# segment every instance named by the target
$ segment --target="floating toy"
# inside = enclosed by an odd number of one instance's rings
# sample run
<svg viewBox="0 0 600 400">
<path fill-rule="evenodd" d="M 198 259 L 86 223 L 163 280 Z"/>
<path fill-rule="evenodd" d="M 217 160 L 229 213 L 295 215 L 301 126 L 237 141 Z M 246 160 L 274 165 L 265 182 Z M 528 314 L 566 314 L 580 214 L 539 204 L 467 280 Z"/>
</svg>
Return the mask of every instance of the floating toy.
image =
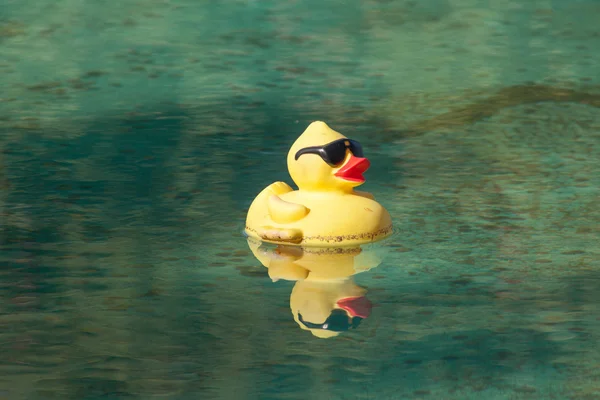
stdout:
<svg viewBox="0 0 600 400">
<path fill-rule="evenodd" d="M 280 279 L 296 282 L 290 296 L 290 308 L 294 319 L 301 329 L 310 331 L 314 336 L 321 338 L 329 338 L 359 327 L 362 321 L 371 315 L 372 304 L 366 296 L 366 290 L 355 283 L 351 276 L 377 267 L 382 261 L 386 253 L 384 248 L 375 250 L 358 246 L 346 247 L 305 247 L 285 245 L 278 245 L 274 249 L 257 240 L 248 237 L 248 244 L 255 257 L 268 269 L 268 274 L 274 282 Z"/>
<path fill-rule="evenodd" d="M 288 172 L 299 189 L 295 191 L 285 182 L 275 182 L 259 193 L 250 206 L 247 215 L 245 231 L 248 236 L 267 242 L 311 246 L 334 245 L 338 246 L 355 245 L 376 241 L 392 234 L 392 221 L 386 209 L 376 202 L 372 194 L 353 190 L 366 181 L 363 174 L 370 166 L 369 160 L 363 156 L 362 146 L 356 141 L 347 138 L 319 120 L 310 124 L 292 146 L 287 157 Z"/>
</svg>

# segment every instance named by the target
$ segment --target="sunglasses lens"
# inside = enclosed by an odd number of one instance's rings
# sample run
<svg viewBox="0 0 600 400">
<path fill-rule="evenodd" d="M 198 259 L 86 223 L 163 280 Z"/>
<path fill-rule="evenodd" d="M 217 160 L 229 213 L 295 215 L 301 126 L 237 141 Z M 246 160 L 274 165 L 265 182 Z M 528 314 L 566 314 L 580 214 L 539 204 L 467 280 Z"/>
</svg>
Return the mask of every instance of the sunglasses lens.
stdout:
<svg viewBox="0 0 600 400">
<path fill-rule="evenodd" d="M 351 322 L 352 328 L 357 328 L 360 324 L 362 320 L 362 318 L 360 317 L 353 317 L 352 320 L 352 324 Z"/>
<path fill-rule="evenodd" d="M 330 318 L 329 317 L 327 329 L 328 330 L 335 332 L 341 332 L 346 331 L 350 328 L 350 324 L 348 322 L 348 316 L 337 315 Z"/>
<path fill-rule="evenodd" d="M 338 165 L 344 161 L 346 154 L 346 146 L 344 141 L 338 141 L 328 145 L 324 148 L 330 163 L 333 165 Z"/>
<path fill-rule="evenodd" d="M 362 147 L 359 142 L 354 141 L 350 141 L 350 149 L 354 156 L 359 157 L 364 157 L 364 155 Z"/>
<path fill-rule="evenodd" d="M 350 328 L 350 324 L 348 316 L 343 310 L 334 310 L 330 316 L 326 321 L 327 327 L 326 329 L 331 331 L 338 332 L 346 331 Z"/>
<path fill-rule="evenodd" d="M 354 317 L 350 320 L 349 316 L 344 310 L 338 309 L 334 309 L 329 316 L 326 321 L 322 324 L 318 324 L 312 323 L 305 321 L 300 313 L 298 313 L 298 318 L 301 323 L 305 326 L 310 329 L 322 329 L 335 332 L 341 332 L 349 330 L 351 328 L 357 328 L 362 320 L 362 317 Z"/>
<path fill-rule="evenodd" d="M 346 151 L 348 148 L 355 157 L 364 157 L 362 147 L 357 141 L 346 139 L 341 139 L 330 143 L 322 147 L 314 146 L 316 147 L 309 147 L 301 149 L 296 153 L 295 157 L 296 161 L 302 154 L 318 154 L 328 164 L 333 167 L 339 166 L 346 158 Z"/>
</svg>

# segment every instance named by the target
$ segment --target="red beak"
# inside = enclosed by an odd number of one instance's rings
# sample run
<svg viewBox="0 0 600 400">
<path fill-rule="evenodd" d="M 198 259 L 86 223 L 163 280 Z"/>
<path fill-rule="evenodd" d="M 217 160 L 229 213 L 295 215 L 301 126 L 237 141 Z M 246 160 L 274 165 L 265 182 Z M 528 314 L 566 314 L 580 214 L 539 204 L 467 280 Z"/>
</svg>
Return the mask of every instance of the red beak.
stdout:
<svg viewBox="0 0 600 400">
<path fill-rule="evenodd" d="M 367 318 L 370 314 L 372 307 L 372 303 L 366 297 L 362 296 L 360 297 L 350 297 L 338 300 L 337 305 L 341 308 L 350 313 L 351 317 L 356 317 Z"/>
<path fill-rule="evenodd" d="M 364 182 L 365 180 L 362 174 L 370 167 L 370 161 L 366 158 L 356 157 L 352 155 L 346 164 L 340 169 L 335 173 L 335 176 L 342 178 L 346 180 L 357 182 Z"/>
</svg>

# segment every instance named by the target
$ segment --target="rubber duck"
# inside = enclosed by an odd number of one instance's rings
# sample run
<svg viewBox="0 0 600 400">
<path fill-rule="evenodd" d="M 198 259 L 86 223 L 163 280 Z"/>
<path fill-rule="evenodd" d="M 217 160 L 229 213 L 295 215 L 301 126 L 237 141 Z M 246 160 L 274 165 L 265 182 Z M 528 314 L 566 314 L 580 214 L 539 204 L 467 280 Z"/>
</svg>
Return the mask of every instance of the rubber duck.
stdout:
<svg viewBox="0 0 600 400">
<path fill-rule="evenodd" d="M 372 304 L 366 296 L 366 289 L 355 284 L 352 276 L 375 268 L 382 262 L 386 249 L 365 249 L 360 246 L 342 247 L 301 247 L 281 244 L 274 248 L 267 248 L 264 243 L 248 237 L 248 244 L 255 257 L 268 269 L 268 273 L 273 282 L 280 280 L 295 281 L 290 297 L 290 308 L 295 321 L 301 329 L 309 331 L 315 336 L 321 338 L 329 338 L 337 336 L 343 332 L 358 328 L 363 320 L 371 314 Z"/>
<path fill-rule="evenodd" d="M 297 186 L 297 191 L 284 182 L 275 182 L 260 192 L 250 205 L 247 216 L 245 231 L 246 235 L 266 242 L 299 245 L 328 246 L 326 245 L 348 246 L 373 242 L 384 238 L 392 233 L 392 222 L 388 211 L 376 201 L 371 193 L 358 191 L 354 189 L 365 182 L 363 174 L 370 166 L 370 161 L 364 157 L 360 143 L 345 136 L 329 127 L 325 122 L 317 121 L 311 123 L 292 145 L 287 156 L 287 165 L 290 176 Z"/>
</svg>

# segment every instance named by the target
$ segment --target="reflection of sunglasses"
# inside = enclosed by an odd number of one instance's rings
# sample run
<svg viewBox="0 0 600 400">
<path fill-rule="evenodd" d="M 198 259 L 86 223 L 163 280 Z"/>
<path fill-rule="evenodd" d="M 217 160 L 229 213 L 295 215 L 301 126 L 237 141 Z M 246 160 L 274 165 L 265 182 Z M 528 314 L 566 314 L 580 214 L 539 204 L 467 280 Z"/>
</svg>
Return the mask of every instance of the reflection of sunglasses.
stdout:
<svg viewBox="0 0 600 400">
<path fill-rule="evenodd" d="M 296 161 L 302 154 L 318 154 L 326 163 L 332 167 L 338 166 L 340 164 L 344 161 L 346 154 L 346 149 L 348 149 L 357 157 L 363 157 L 363 152 L 361 144 L 354 140 L 343 138 L 331 142 L 322 146 L 314 146 L 301 149 L 296 153 L 295 157 Z"/>
<path fill-rule="evenodd" d="M 357 328 L 362 320 L 362 317 L 356 317 L 350 318 L 344 310 L 335 309 L 325 321 L 325 322 L 321 324 L 317 324 L 305 321 L 300 313 L 298 313 L 298 318 L 301 323 L 310 329 L 320 329 L 332 331 L 337 332 L 347 331 L 351 328 Z"/>
</svg>

